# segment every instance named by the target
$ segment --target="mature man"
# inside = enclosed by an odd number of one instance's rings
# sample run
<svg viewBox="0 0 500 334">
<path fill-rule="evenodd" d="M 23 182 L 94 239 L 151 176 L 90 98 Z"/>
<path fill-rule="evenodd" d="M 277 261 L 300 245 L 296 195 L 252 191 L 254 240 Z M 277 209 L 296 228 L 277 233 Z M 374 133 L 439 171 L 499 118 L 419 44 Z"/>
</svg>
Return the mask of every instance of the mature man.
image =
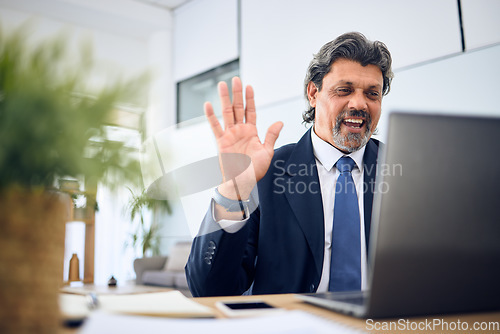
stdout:
<svg viewBox="0 0 500 334">
<path fill-rule="evenodd" d="M 205 113 L 217 141 L 224 182 L 215 189 L 212 202 L 193 245 L 186 269 L 189 286 L 193 296 L 253 294 L 359 290 L 366 286 L 366 262 L 369 240 L 374 181 L 379 142 L 371 138 L 380 118 L 382 97 L 389 92 L 392 75 L 390 54 L 383 42 L 370 42 L 360 33 L 346 33 L 323 46 L 310 63 L 305 81 L 305 95 L 311 107 L 303 114 L 304 121 L 314 124 L 297 143 L 284 146 L 274 151 L 273 146 L 283 125 L 279 121 L 269 128 L 263 144 L 258 137 L 253 89 L 247 85 L 244 106 L 241 81 L 237 78 L 233 79 L 233 100 L 231 104 L 227 87 L 223 82 L 219 84 L 224 124 L 224 130 L 220 125 L 209 102 L 205 104 Z M 234 172 L 235 153 L 250 157 L 248 168 Z"/>
</svg>

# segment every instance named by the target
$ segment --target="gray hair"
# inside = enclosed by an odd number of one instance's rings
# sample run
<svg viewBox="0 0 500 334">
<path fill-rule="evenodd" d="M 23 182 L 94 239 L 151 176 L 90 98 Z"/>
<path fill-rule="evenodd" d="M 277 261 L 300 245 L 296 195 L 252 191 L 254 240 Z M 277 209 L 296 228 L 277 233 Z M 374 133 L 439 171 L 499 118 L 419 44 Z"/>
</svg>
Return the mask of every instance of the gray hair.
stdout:
<svg viewBox="0 0 500 334">
<path fill-rule="evenodd" d="M 376 65 L 381 70 L 383 77 L 383 85 L 382 94 L 386 96 L 389 92 L 392 79 L 394 75 L 391 68 L 392 60 L 391 55 L 385 44 L 379 41 L 369 41 L 363 34 L 356 32 L 350 32 L 342 35 L 322 46 L 318 53 L 314 55 L 312 60 L 309 65 L 304 82 L 304 92 L 306 100 L 308 100 L 307 89 L 309 82 L 314 82 L 319 92 L 322 87 L 322 82 L 325 75 L 330 72 L 332 64 L 338 59 L 342 58 L 358 62 L 363 66 L 372 65 Z M 308 102 L 309 108 L 303 114 L 303 120 L 307 123 L 313 122 L 315 118 L 315 108 L 311 107 Z"/>
</svg>

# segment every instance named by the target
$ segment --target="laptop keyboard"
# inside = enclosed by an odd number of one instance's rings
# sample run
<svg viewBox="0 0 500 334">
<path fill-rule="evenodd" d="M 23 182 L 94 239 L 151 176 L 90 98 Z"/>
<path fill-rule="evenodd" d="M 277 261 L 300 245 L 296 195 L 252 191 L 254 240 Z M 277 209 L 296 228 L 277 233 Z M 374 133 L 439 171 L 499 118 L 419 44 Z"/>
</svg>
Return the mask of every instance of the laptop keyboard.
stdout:
<svg viewBox="0 0 500 334">
<path fill-rule="evenodd" d="M 322 293 L 308 294 L 310 296 L 314 297 L 318 297 L 322 299 L 346 303 L 357 305 L 364 305 L 367 297 L 367 291 L 357 291 L 355 292 L 326 292 Z"/>
<path fill-rule="evenodd" d="M 330 299 L 333 300 L 344 302 L 351 304 L 360 305 L 364 305 L 365 300 L 365 296 L 361 294 L 357 295 L 340 295 L 332 294 Z"/>
</svg>

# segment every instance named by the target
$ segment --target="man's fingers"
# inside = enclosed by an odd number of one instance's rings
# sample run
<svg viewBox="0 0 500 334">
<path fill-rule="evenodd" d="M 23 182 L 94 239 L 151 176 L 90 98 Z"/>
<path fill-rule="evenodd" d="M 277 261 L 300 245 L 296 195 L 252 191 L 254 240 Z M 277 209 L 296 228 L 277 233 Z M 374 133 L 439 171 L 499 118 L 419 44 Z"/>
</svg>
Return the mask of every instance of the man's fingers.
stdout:
<svg viewBox="0 0 500 334">
<path fill-rule="evenodd" d="M 224 122 L 224 125 L 226 129 L 233 126 L 234 124 L 234 117 L 233 106 L 230 99 L 227 84 L 224 82 L 219 82 L 218 87 L 219 95 L 221 103 L 222 109 L 222 114 Z"/>
<path fill-rule="evenodd" d="M 214 113 L 212 104 L 209 102 L 205 102 L 204 107 L 204 111 L 207 119 L 216 138 L 220 138 L 223 134 L 223 130 L 217 118 Z"/>
<path fill-rule="evenodd" d="M 236 124 L 241 123 L 243 123 L 245 115 L 245 111 L 244 106 L 243 99 L 242 84 L 240 78 L 236 77 L 235 76 L 232 80 L 232 84 L 233 104 L 232 102 L 234 113 L 234 119 Z"/>
<path fill-rule="evenodd" d="M 276 122 L 270 126 L 267 132 L 265 139 L 264 146 L 266 150 L 273 150 L 274 146 L 275 143 L 278 137 L 280 132 L 283 127 L 283 123 L 281 122 Z"/>
<path fill-rule="evenodd" d="M 246 122 L 251 124 L 256 125 L 256 112 L 253 88 L 249 85 L 246 88 L 245 96 L 246 100 L 246 108 L 245 112 Z"/>
</svg>

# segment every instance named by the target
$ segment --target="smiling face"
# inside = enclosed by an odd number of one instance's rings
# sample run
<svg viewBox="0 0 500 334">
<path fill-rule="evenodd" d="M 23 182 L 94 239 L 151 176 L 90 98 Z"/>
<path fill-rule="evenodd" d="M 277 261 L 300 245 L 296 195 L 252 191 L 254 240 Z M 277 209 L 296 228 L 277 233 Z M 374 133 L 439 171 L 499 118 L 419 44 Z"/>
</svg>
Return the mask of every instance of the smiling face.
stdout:
<svg viewBox="0 0 500 334">
<path fill-rule="evenodd" d="M 310 105 L 315 108 L 314 132 L 322 139 L 345 153 L 350 153 L 358 150 L 367 143 L 376 127 L 380 118 L 383 82 L 382 71 L 375 65 L 363 66 L 357 62 L 345 59 L 338 59 L 332 64 L 331 69 L 323 78 L 321 91 L 319 91 L 314 83 L 309 82 L 307 90 Z"/>
</svg>

